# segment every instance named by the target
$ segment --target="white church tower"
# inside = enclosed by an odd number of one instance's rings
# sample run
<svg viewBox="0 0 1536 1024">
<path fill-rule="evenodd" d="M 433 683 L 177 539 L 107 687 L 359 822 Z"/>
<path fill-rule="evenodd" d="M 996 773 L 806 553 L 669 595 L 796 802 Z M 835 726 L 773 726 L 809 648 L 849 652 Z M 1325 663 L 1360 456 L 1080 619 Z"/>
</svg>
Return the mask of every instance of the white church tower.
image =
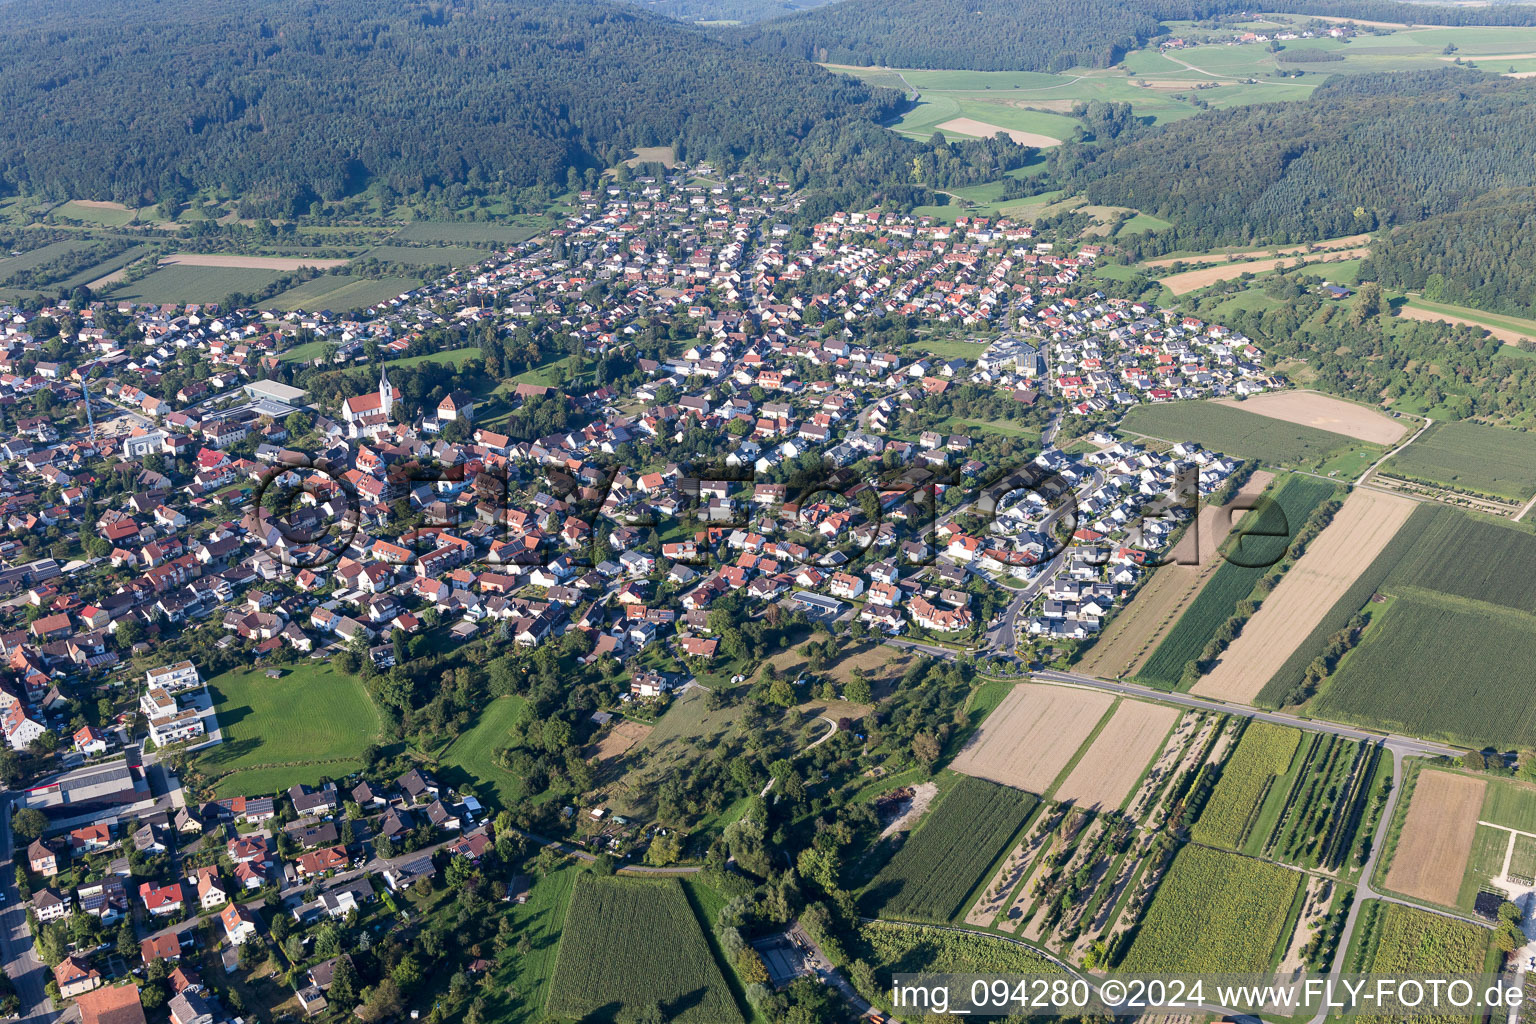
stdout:
<svg viewBox="0 0 1536 1024">
<path fill-rule="evenodd" d="M 394 392 L 383 367 L 381 365 L 381 372 L 378 395 L 379 393 L 380 411 L 386 420 L 390 418 L 394 397 Z"/>
</svg>

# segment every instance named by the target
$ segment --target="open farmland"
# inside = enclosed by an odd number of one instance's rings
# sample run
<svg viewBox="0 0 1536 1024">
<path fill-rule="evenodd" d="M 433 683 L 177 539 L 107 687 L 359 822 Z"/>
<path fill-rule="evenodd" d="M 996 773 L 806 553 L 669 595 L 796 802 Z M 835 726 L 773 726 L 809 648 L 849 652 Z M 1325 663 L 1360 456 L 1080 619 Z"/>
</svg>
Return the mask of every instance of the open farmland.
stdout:
<svg viewBox="0 0 1536 1024">
<path fill-rule="evenodd" d="M 1151 268 L 1170 267 L 1180 263 L 1191 266 L 1212 262 L 1224 262 L 1262 255 L 1283 256 L 1357 247 L 1370 242 L 1369 234 L 1357 234 L 1296 245 L 1241 250 L 1225 248 L 1221 250 L 1202 253 L 1190 253 L 1147 260 L 1139 265 Z"/>
<path fill-rule="evenodd" d="M 1403 826 L 1385 881 L 1389 889 L 1433 903 L 1454 907 L 1467 863 L 1484 797 L 1485 784 L 1483 780 L 1445 772 L 1426 770 L 1419 773 Z"/>
<path fill-rule="evenodd" d="M 942 923 L 954 917 L 994 860 L 1039 804 L 1034 796 L 978 779 L 964 778 L 960 780 L 871 882 L 864 895 L 864 906 L 881 916 Z"/>
<path fill-rule="evenodd" d="M 1421 588 L 1536 614 L 1536 588 L 1530 584 L 1536 577 L 1536 537 L 1524 530 L 1468 515 L 1458 510 L 1437 507 L 1421 541 L 1402 558 L 1388 580 L 1388 589 L 1400 585 Z"/>
<path fill-rule="evenodd" d="M 340 777 L 361 767 L 359 759 L 365 748 L 379 738 L 381 718 L 358 678 L 344 674 L 329 663 L 306 662 L 297 667 L 284 669 L 281 679 L 268 679 L 264 669 L 237 669 L 209 680 L 208 686 L 224 741 L 197 754 L 199 769 L 218 779 L 218 795 L 262 795 L 302 782 L 313 785 L 321 776 Z"/>
<path fill-rule="evenodd" d="M 445 266 L 458 267 L 480 262 L 491 254 L 489 250 L 455 245 L 413 246 L 383 244 L 366 251 L 360 258 L 412 266 Z"/>
<path fill-rule="evenodd" d="M 1242 847 L 1257 818 L 1275 778 L 1286 774 L 1296 753 L 1301 735 L 1297 730 L 1264 722 L 1254 722 L 1248 726 L 1236 748 L 1223 767 L 1218 781 L 1190 834 L 1199 842 L 1235 850 Z"/>
<path fill-rule="evenodd" d="M 1175 708 L 1126 699 L 1117 707 L 1110 719 L 1053 795 L 1053 799 L 1091 810 L 1108 810 L 1120 807 L 1180 716 Z"/>
<path fill-rule="evenodd" d="M 1186 532 L 1170 554 L 1176 559 L 1194 558 L 1193 565 L 1175 561 L 1159 567 L 1116 616 L 1078 664 L 1078 671 L 1103 677 L 1116 677 L 1134 673 L 1144 658 L 1221 564 L 1215 552 L 1242 513 L 1221 513 L 1216 506 L 1207 505 L 1200 510 L 1197 529 Z M 1261 493 L 1274 478 L 1269 472 L 1259 471 L 1252 473 L 1233 500 L 1250 499 Z"/>
<path fill-rule="evenodd" d="M 1181 974 L 1264 971 L 1269 967 L 1303 876 L 1295 871 L 1242 856 L 1191 844 L 1180 849 L 1160 884 L 1119 969 L 1129 973 Z"/>
<path fill-rule="evenodd" d="M 1379 759 L 1380 747 L 1325 734 L 1311 733 L 1303 737 L 1301 749 L 1285 779 L 1271 788 L 1270 794 L 1244 850 L 1308 868 L 1331 870 L 1341 865 L 1369 796 L 1368 785 Z"/>
<path fill-rule="evenodd" d="M 248 255 L 229 253 L 173 253 L 161 259 L 159 266 L 182 266 L 247 269 L 290 272 L 307 267 L 323 269 L 344 265 L 349 260 L 342 258 L 283 257 Z"/>
<path fill-rule="evenodd" d="M 1234 533 L 1236 542 L 1205 586 L 1138 672 L 1138 680 L 1155 686 L 1174 687 L 1182 681 L 1186 666 L 1200 658 L 1213 637 L 1235 612 L 1238 603 L 1248 598 L 1258 580 L 1283 557 L 1292 537 L 1301 529 L 1315 508 L 1335 493 L 1333 485 L 1310 477 L 1292 476 L 1274 496 L 1274 500 L 1251 513 Z"/>
<path fill-rule="evenodd" d="M 1314 466 L 1339 453 L 1360 447 L 1364 443 L 1344 435 L 1297 424 L 1289 424 L 1239 408 L 1209 400 L 1136 405 L 1126 415 L 1123 424 L 1126 431 L 1168 441 L 1193 441 L 1224 454 L 1246 459 L 1256 459 L 1268 464 L 1302 468 Z"/>
<path fill-rule="evenodd" d="M 1001 133 L 1020 145 L 1025 145 L 1041 148 L 1053 147 L 1061 144 L 1061 139 L 1035 132 L 1007 128 L 983 122 L 970 117 L 962 117 L 945 121 L 937 126 L 940 131 L 981 138 L 989 138 Z"/>
<path fill-rule="evenodd" d="M 120 285 L 110 292 L 109 299 L 151 303 L 221 302 L 232 294 L 249 294 L 265 288 L 283 275 L 277 270 L 260 270 L 237 267 L 215 267 L 174 264 L 160 267 L 140 279 Z"/>
<path fill-rule="evenodd" d="M 1477 748 L 1490 744 L 1504 749 L 1536 745 L 1536 707 L 1529 699 L 1530 652 L 1536 649 L 1536 616 L 1485 603 L 1447 597 L 1415 589 L 1399 592 L 1391 606 L 1366 631 L 1358 646 L 1343 658 L 1332 677 L 1309 707 L 1318 716 Z"/>
<path fill-rule="evenodd" d="M 1387 461 L 1378 472 L 1385 476 L 1521 503 L 1536 494 L 1536 434 L 1466 422 L 1435 423 L 1420 438 Z"/>
<path fill-rule="evenodd" d="M 949 972 L 1003 972 L 1028 975 L 1060 973 L 1060 968 L 1029 949 L 998 936 L 871 920 L 860 927 L 857 944 L 866 947 L 870 955 L 865 957 L 869 962 L 882 964 L 892 973 Z"/>
<path fill-rule="evenodd" d="M 372 279 L 345 274 L 328 274 L 310 280 L 280 293 L 264 304 L 277 309 L 288 310 L 299 309 L 316 311 L 326 309 L 341 311 L 364 309 L 421 286 L 422 282 L 419 278 L 391 277 Z"/>
<path fill-rule="evenodd" d="M 744 1020 L 678 880 L 645 881 L 585 874 L 579 877 L 564 924 L 564 931 L 546 1010 L 550 1015 L 588 1020 L 632 1019 L 650 1005 L 660 1003 L 666 1020 L 704 1024 L 730 1024 Z"/>
<path fill-rule="evenodd" d="M 0 284 L 9 284 L 17 275 L 40 268 L 47 264 L 76 252 L 93 248 L 95 243 L 85 240 L 66 240 L 52 243 L 22 252 L 18 255 L 0 258 Z"/>
<path fill-rule="evenodd" d="M 1347 497 L 1341 509 L 1276 587 L 1223 654 L 1217 665 L 1192 688 L 1194 693 L 1250 704 L 1286 661 L 1300 639 L 1305 638 L 1383 550 L 1419 504 L 1411 499 L 1358 488 Z"/>
<path fill-rule="evenodd" d="M 1481 328 L 1497 339 L 1513 345 L 1525 340 L 1536 341 L 1536 321 L 1439 302 L 1432 302 L 1411 294 L 1404 303 L 1396 309 L 1396 314 L 1402 318 L 1430 322 L 1443 322 Z"/>
<path fill-rule="evenodd" d="M 1339 434 L 1376 444 L 1390 447 L 1408 433 L 1408 423 L 1393 419 L 1377 410 L 1316 392 L 1296 390 L 1260 393 L 1242 400 L 1217 399 L 1217 404 L 1228 405 L 1284 422 L 1306 426 Z"/>
<path fill-rule="evenodd" d="M 1481 973 L 1485 968 L 1490 932 L 1474 924 L 1399 904 L 1374 901 L 1363 906 L 1362 922 L 1371 919 L 1369 947 L 1360 969 L 1369 973 L 1399 976 L 1421 974 L 1448 975 L 1467 975 Z M 1422 1024 L 1465 1024 L 1470 1018 L 1465 1015 L 1429 1015 L 1422 1008 L 1411 1013 L 1411 1019 Z M 1386 1024 L 1403 1020 L 1405 1016 L 1361 1012 L 1354 1018 L 1364 1024 Z"/>
<path fill-rule="evenodd" d="M 1057 686 L 1024 684 L 1015 686 L 950 766 L 955 770 L 971 776 L 1044 795 L 1112 705 L 1114 697 L 1098 691 Z"/>
<path fill-rule="evenodd" d="M 1279 706 L 1283 703 L 1296 703 L 1301 695 L 1298 689 L 1310 664 L 1323 653 L 1330 639 L 1347 626 L 1353 616 L 1363 608 L 1407 555 L 1417 550 L 1420 539 L 1439 514 L 1455 514 L 1422 502 L 1371 563 L 1333 604 L 1306 635 L 1300 638 L 1290 654 L 1256 697 L 1256 702 L 1265 706 Z"/>
<path fill-rule="evenodd" d="M 64 203 L 53 209 L 52 214 L 60 218 L 107 227 L 121 227 L 134 222 L 138 219 L 140 211 L 117 202 L 107 201 L 75 200 Z M 149 213 L 147 220 L 155 219 L 152 208 L 147 208 Z"/>
</svg>

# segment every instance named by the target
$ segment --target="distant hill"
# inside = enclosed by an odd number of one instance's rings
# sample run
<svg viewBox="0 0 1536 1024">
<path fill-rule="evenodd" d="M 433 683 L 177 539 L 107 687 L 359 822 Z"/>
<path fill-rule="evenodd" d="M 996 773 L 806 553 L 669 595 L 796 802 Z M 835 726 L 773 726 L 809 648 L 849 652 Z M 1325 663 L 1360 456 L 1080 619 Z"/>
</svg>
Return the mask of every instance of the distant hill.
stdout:
<svg viewBox="0 0 1536 1024">
<path fill-rule="evenodd" d="M 918 68 L 1060 71 L 1074 66 L 1103 67 L 1117 63 L 1126 53 L 1161 33 L 1165 21 L 1198 19 L 1256 9 L 1436 25 L 1536 25 L 1536 6 L 1513 4 L 1480 7 L 1423 5 L 1382 0 L 1271 0 L 1257 7 L 1249 0 L 1074 0 L 1070 4 L 1043 0 L 843 0 L 838 3 L 744 27 L 720 29 L 716 33 L 766 53 L 794 55 L 811 61 Z"/>
<path fill-rule="evenodd" d="M 517 187 L 550 182 L 564 186 L 570 171 L 612 165 L 637 146 L 676 146 L 687 155 L 726 163 L 749 157 L 776 173 L 809 175 L 808 162 L 876 175 L 911 161 L 906 144 L 873 126 L 894 113 L 902 98 L 799 61 L 754 54 L 631 6 L 591 0 L 385 0 L 252 0 L 235 4 L 194 0 L 12 0 L 0 33 L 0 174 L 11 187 L 49 195 L 140 202 L 211 185 L 263 200 L 266 211 L 298 208 L 379 182 L 402 194 L 477 180 Z M 828 157 L 845 139 L 862 145 L 861 158 Z"/>
<path fill-rule="evenodd" d="M 1210 112 L 1130 136 L 1130 141 L 1099 148 L 1078 145 L 1052 155 L 1065 187 L 1084 191 L 1093 203 L 1130 206 L 1173 222 L 1174 227 L 1142 242 L 1143 253 L 1223 245 L 1320 239 L 1412 223 L 1460 209 L 1482 194 L 1529 184 L 1536 161 L 1536 81 L 1507 79 L 1450 67 L 1435 71 L 1339 77 L 1322 84 L 1308 100 L 1255 105 Z"/>
</svg>

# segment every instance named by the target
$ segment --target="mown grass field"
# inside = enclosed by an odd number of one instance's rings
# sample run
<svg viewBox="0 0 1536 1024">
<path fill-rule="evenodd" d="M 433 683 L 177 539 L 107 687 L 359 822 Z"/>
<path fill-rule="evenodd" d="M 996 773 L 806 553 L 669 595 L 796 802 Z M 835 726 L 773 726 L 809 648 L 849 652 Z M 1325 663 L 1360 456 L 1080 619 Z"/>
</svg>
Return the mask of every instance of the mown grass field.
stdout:
<svg viewBox="0 0 1536 1024">
<path fill-rule="evenodd" d="M 429 363 L 440 364 L 450 364 L 459 369 L 468 359 L 482 356 L 481 348 L 477 346 L 451 349 L 439 352 L 388 360 L 388 366 L 415 366 Z"/>
<path fill-rule="evenodd" d="M 438 757 L 439 773 L 445 783 L 455 786 L 469 785 L 482 801 L 504 809 L 513 807 L 522 796 L 522 785 L 518 778 L 496 764 L 494 754 L 497 749 L 507 745 L 509 729 L 525 714 L 526 702 L 522 697 L 506 696 L 492 701 L 483 708 L 474 726 L 459 735 Z"/>
<path fill-rule="evenodd" d="M 115 204 L 107 206 L 91 205 L 77 201 L 68 201 L 54 209 L 53 213 L 59 217 L 79 222 L 99 225 L 105 227 L 119 227 L 135 222 L 141 211 Z M 150 215 L 144 219 L 152 221 L 156 219 L 152 206 L 142 211 Z"/>
<path fill-rule="evenodd" d="M 486 986 L 485 994 L 491 1007 L 488 1019 L 511 1024 L 531 1024 L 542 1021 L 558 956 L 565 919 L 577 879 L 585 870 L 573 864 L 568 864 L 534 881 L 526 904 L 512 906 L 510 913 L 518 943 L 527 938 L 530 950 L 522 955 L 509 946 L 490 973 L 496 984 Z"/>
<path fill-rule="evenodd" d="M 1502 779 L 1490 778 L 1487 783 L 1480 819 L 1528 833 L 1536 834 L 1536 788 L 1528 784 Z"/>
<path fill-rule="evenodd" d="M 564 932 L 546 1006 L 549 1015 L 586 1021 L 633 1020 L 638 1013 L 659 1002 L 665 1020 L 703 1024 L 735 1024 L 744 1020 L 681 885 L 676 879 L 643 880 L 580 874 L 564 922 Z"/>
<path fill-rule="evenodd" d="M 1312 477 L 1290 476 L 1277 491 L 1271 491 L 1272 503 L 1245 515 L 1228 539 L 1230 559 L 1225 559 L 1137 673 L 1137 679 L 1152 686 L 1173 687 L 1180 682 L 1187 664 L 1199 658 L 1216 631 L 1234 614 L 1237 604 L 1248 597 L 1256 583 L 1282 555 L 1313 510 L 1335 492 L 1332 484 Z M 1232 540 L 1241 534 L 1241 542 Z"/>
<path fill-rule="evenodd" d="M 1191 831 L 1191 837 L 1200 842 L 1235 850 L 1241 848 L 1275 778 L 1286 775 L 1298 748 L 1301 736 L 1297 730 L 1264 722 L 1254 722 L 1248 726 L 1234 751 L 1223 766 L 1220 778 Z"/>
<path fill-rule="evenodd" d="M 225 742 L 198 753 L 199 768 L 211 775 L 220 776 L 218 794 L 264 795 L 300 782 L 312 784 L 322 776 L 340 777 L 362 766 L 358 759 L 366 747 L 378 739 L 382 720 L 359 678 L 343 674 L 330 663 L 307 662 L 294 668 L 284 668 L 282 679 L 267 679 L 264 669 L 253 668 L 230 671 L 207 682 Z"/>
<path fill-rule="evenodd" d="M 1391 607 L 1368 629 L 1356 648 L 1344 657 L 1309 709 L 1319 716 L 1479 748 L 1489 743 L 1503 749 L 1536 745 L 1536 707 L 1529 699 L 1530 653 L 1536 649 L 1536 616 L 1488 604 L 1402 587 Z"/>
<path fill-rule="evenodd" d="M 1466 422 L 1435 423 L 1422 436 L 1383 465 L 1381 472 L 1390 476 L 1521 503 L 1536 493 L 1536 434 Z"/>
<path fill-rule="evenodd" d="M 942 923 L 950 920 L 1009 840 L 1026 821 L 1039 802 L 1031 794 L 968 776 L 959 781 L 870 883 L 864 895 L 865 906 L 883 917 Z"/>
<path fill-rule="evenodd" d="M 1223 454 L 1291 468 L 1312 468 L 1338 454 L 1355 449 L 1366 449 L 1380 452 L 1380 448 L 1343 435 L 1301 425 L 1287 423 L 1204 400 L 1155 404 L 1143 403 L 1130 409 L 1123 422 L 1124 430 L 1166 440 L 1195 442 Z"/>
<path fill-rule="evenodd" d="M 1269 863 L 1192 844 L 1182 847 L 1157 889 L 1152 901 L 1119 968 L 1126 973 L 1157 973 L 1163 975 L 1234 972 L 1260 972 L 1268 969 L 1302 879 L 1301 874 Z"/>
</svg>

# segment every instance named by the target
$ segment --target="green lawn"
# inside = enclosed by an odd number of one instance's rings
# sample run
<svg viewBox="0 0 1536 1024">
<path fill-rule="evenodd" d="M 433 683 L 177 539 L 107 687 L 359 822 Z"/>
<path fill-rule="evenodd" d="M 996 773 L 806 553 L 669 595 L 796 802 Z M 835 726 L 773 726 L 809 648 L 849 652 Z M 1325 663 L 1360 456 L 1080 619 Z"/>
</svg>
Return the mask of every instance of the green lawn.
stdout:
<svg viewBox="0 0 1536 1024">
<path fill-rule="evenodd" d="M 459 348 L 433 353 L 390 360 L 387 365 L 396 366 L 414 366 L 429 363 L 446 364 L 450 363 L 456 368 L 460 368 L 468 359 L 482 356 L 481 349 L 477 346 Z"/>
<path fill-rule="evenodd" d="M 581 867 L 569 864 L 535 881 L 525 905 L 514 905 L 511 915 L 517 942 L 526 938 L 531 948 L 527 954 L 517 954 L 514 943 L 507 945 L 491 974 L 495 984 L 486 987 L 485 993 L 492 1009 L 486 1019 L 512 1024 L 529 1024 L 545 1020 L 544 1009 L 559 952 L 564 922 L 577 877 L 585 873 Z"/>
<path fill-rule="evenodd" d="M 198 766 L 211 776 L 221 776 L 216 787 L 220 795 L 271 793 L 297 783 L 313 783 L 321 777 L 339 777 L 359 768 L 362 751 L 380 736 L 381 718 L 359 678 L 343 674 L 330 663 L 308 663 L 283 670 L 282 679 L 268 679 L 263 668 L 237 669 L 208 681 L 224 742 L 198 754 Z"/>
<path fill-rule="evenodd" d="M 495 764 L 494 753 L 497 748 L 506 746 L 508 729 L 524 714 L 526 702 L 522 697 L 508 696 L 493 701 L 483 708 L 475 725 L 455 739 L 439 756 L 439 774 L 444 782 L 456 786 L 471 786 L 481 800 L 501 808 L 511 808 L 521 798 L 522 788 L 520 780 Z"/>
<path fill-rule="evenodd" d="M 1530 833 L 1536 833 L 1536 787 L 1508 780 L 1490 779 L 1487 784 L 1483 806 L 1479 819 Z"/>
</svg>

